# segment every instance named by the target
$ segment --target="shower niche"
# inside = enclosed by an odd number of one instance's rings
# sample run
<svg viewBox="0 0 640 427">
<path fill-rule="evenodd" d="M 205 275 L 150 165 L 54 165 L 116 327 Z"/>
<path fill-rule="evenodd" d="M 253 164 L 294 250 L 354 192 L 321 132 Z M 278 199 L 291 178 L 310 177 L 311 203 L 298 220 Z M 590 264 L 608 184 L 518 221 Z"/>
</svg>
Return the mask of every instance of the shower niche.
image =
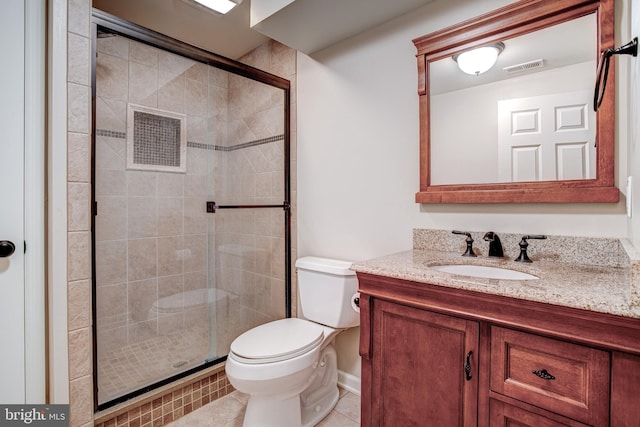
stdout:
<svg viewBox="0 0 640 427">
<path fill-rule="evenodd" d="M 225 360 L 232 339 L 257 325 L 291 315 L 291 245 L 289 131 L 290 80 L 190 46 L 94 9 L 93 125 L 92 188 L 93 207 L 92 228 L 96 409 L 103 409 L 149 390 Z M 207 213 L 207 202 L 215 200 L 215 213 Z"/>
<path fill-rule="evenodd" d="M 152 108 L 128 103 L 126 120 L 127 126 L 126 139 L 127 143 L 126 152 L 126 170 L 146 170 L 150 171 L 186 173 L 187 140 L 186 135 L 186 114 Z"/>
</svg>

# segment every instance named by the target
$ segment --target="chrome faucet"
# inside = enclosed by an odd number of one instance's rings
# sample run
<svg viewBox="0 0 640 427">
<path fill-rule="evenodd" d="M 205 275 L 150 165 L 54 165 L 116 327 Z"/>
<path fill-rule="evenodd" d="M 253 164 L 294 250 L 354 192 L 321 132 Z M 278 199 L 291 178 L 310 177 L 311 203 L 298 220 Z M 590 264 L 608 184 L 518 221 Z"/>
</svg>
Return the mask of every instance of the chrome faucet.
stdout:
<svg viewBox="0 0 640 427">
<path fill-rule="evenodd" d="M 500 258 L 504 257 L 503 248 L 500 240 L 498 236 L 495 232 L 491 231 L 484 234 L 483 240 L 488 241 L 489 243 L 489 249 L 488 256 L 491 257 L 500 257 Z"/>
</svg>

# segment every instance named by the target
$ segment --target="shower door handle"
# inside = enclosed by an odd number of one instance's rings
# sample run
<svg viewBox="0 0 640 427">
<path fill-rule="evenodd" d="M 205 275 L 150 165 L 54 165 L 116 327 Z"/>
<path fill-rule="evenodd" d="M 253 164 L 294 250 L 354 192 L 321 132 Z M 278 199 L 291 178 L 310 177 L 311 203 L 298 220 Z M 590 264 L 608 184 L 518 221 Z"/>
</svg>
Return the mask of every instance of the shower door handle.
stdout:
<svg viewBox="0 0 640 427">
<path fill-rule="evenodd" d="M 1 242 L 0 240 L 0 257 L 8 257 L 12 255 L 15 251 L 15 245 L 10 241 L 6 240 L 2 240 Z"/>
</svg>

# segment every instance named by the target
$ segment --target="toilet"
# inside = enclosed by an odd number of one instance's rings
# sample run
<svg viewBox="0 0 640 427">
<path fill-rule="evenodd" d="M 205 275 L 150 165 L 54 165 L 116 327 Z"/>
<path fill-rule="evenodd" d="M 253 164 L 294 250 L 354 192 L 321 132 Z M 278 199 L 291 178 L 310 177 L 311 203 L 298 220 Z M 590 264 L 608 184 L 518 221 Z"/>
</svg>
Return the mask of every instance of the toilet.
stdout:
<svg viewBox="0 0 640 427">
<path fill-rule="evenodd" d="M 345 329 L 359 325 L 359 314 L 356 301 L 359 296 L 357 279 L 354 271 L 350 270 L 351 262 L 315 257 L 306 257 L 297 259 L 298 287 L 302 318 L 287 318 L 260 325 L 242 334 L 232 342 L 225 369 L 229 381 L 239 391 L 249 395 L 243 427 L 310 427 L 315 425 L 330 412 L 338 401 L 337 372 L 337 360 L 334 342 L 336 335 Z"/>
</svg>

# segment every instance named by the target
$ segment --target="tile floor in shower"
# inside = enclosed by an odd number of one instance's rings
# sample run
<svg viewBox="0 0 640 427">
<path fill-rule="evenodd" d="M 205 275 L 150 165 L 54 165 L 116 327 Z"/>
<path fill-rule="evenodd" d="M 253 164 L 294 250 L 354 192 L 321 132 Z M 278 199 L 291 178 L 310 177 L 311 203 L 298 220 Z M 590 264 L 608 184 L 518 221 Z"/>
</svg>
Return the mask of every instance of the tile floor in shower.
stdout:
<svg viewBox="0 0 640 427">
<path fill-rule="evenodd" d="M 108 352 L 104 352 L 98 358 L 98 370 L 100 393 L 100 401 L 105 402 L 172 376 L 203 363 L 208 354 L 208 328 L 203 326 L 195 326 L 191 328 L 185 328 L 169 334 L 158 336 Z"/>
<path fill-rule="evenodd" d="M 241 427 L 247 400 L 247 395 L 235 391 L 220 399 L 214 401 L 202 407 L 165 426 L 167 427 Z M 360 397 L 357 395 L 340 388 L 340 398 L 332 412 L 319 423 L 316 427 L 360 427 Z"/>
</svg>

